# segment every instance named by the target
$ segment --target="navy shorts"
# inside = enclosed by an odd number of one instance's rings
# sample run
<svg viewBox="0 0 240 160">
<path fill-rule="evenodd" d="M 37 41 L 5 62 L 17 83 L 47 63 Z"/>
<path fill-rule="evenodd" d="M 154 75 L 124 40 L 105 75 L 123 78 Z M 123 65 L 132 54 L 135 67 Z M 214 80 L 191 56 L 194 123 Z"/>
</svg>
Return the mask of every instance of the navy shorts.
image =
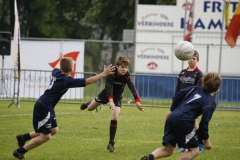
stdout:
<svg viewBox="0 0 240 160">
<path fill-rule="evenodd" d="M 102 92 L 95 98 L 95 101 L 99 103 L 106 104 L 109 102 L 108 97 L 107 98 L 106 93 Z M 120 97 L 114 97 L 113 99 L 115 106 L 121 107 L 122 101 L 122 96 L 118 96 Z"/>
<path fill-rule="evenodd" d="M 52 128 L 53 128 L 57 127 L 57 123 L 56 119 L 55 112 L 52 108 L 51 106 L 42 106 L 40 103 L 36 102 L 34 106 L 33 117 L 33 126 L 36 133 L 50 134 L 52 132 Z"/>
<path fill-rule="evenodd" d="M 199 143 L 198 142 L 198 138 L 196 133 L 196 129 L 195 131 L 194 127 L 191 133 L 187 133 L 183 128 L 179 126 L 174 124 L 175 123 L 170 122 L 167 120 L 165 124 L 163 140 L 164 141 L 162 143 L 165 147 L 166 143 L 170 143 L 175 148 L 177 143 L 179 147 L 188 148 L 194 148 L 198 147 Z"/>
</svg>

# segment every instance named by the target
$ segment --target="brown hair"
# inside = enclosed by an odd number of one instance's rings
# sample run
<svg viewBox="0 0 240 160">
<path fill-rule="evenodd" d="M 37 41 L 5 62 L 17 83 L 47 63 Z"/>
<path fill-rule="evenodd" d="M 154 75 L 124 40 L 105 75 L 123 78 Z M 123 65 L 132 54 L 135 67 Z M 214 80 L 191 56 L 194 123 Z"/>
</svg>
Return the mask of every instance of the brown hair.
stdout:
<svg viewBox="0 0 240 160">
<path fill-rule="evenodd" d="M 60 63 L 60 67 L 62 70 L 62 71 L 67 73 L 71 72 L 71 70 L 73 66 L 73 59 L 69 57 L 65 57 L 61 59 Z"/>
<path fill-rule="evenodd" d="M 212 92 L 216 92 L 220 87 L 222 80 L 221 76 L 217 73 L 213 72 L 208 72 L 210 73 L 206 73 L 203 77 L 203 80 L 202 85 L 203 89 L 210 93 Z"/>
<path fill-rule="evenodd" d="M 128 58 L 123 56 L 118 56 L 116 59 L 115 64 L 116 62 L 116 66 L 124 65 L 125 66 L 129 66 L 130 62 Z"/>
<path fill-rule="evenodd" d="M 199 54 L 195 49 L 194 52 L 193 56 L 195 56 L 199 62 Z"/>
</svg>

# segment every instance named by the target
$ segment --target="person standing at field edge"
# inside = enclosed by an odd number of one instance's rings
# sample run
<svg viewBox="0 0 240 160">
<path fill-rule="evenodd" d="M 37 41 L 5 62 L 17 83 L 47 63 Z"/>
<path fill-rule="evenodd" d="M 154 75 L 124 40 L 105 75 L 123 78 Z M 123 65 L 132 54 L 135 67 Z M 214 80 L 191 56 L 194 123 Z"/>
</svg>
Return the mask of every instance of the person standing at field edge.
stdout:
<svg viewBox="0 0 240 160">
<path fill-rule="evenodd" d="M 116 67 L 115 73 L 107 76 L 106 79 L 105 89 L 103 89 L 99 95 L 94 99 L 96 100 L 91 100 L 82 104 L 80 107 L 81 110 L 85 110 L 87 107 L 88 111 L 90 111 L 94 110 L 96 108 L 101 104 L 105 104 L 109 103 L 111 110 L 111 114 L 110 127 L 109 129 L 110 133 L 109 142 L 107 146 L 107 149 L 111 152 L 115 152 L 114 143 L 114 139 L 116 134 L 117 128 L 117 124 L 122 102 L 122 94 L 124 90 L 125 85 L 127 84 L 132 93 L 133 96 L 135 100 L 136 105 L 139 110 L 144 112 L 145 108 L 140 104 L 140 98 L 136 89 L 132 81 L 131 75 L 128 71 L 128 67 L 130 63 L 129 59 L 128 58 L 123 56 L 120 56 L 115 59 Z"/>
<path fill-rule="evenodd" d="M 95 76 L 91 77 L 87 79 L 83 78 L 73 78 L 70 76 L 74 69 L 74 64 L 73 59 L 68 57 L 64 58 L 62 57 L 62 53 L 60 53 L 60 69 L 55 68 L 52 72 L 52 78 L 48 88 L 40 97 L 37 101 L 34 106 L 33 115 L 33 126 L 35 131 L 30 133 L 22 134 L 16 136 L 18 143 L 19 148 L 13 152 L 13 156 L 21 160 L 24 160 L 25 158 L 24 154 L 28 151 L 36 147 L 37 147 L 46 142 L 50 139 L 52 135 L 56 134 L 58 131 L 58 127 L 55 113 L 54 109 L 56 105 L 64 94 L 67 92 L 69 88 L 84 87 L 110 74 L 114 74 L 114 66 L 110 65 L 107 68 L 104 64 L 104 68 L 103 72 Z M 25 144 L 26 141 L 31 140 L 29 143 Z"/>
<path fill-rule="evenodd" d="M 175 90 L 175 94 L 182 89 L 191 86 L 201 86 L 202 84 L 202 79 L 203 75 L 201 71 L 198 67 L 197 64 L 199 61 L 199 53 L 195 50 L 194 49 L 194 53 L 191 59 L 188 60 L 188 66 L 187 68 L 182 70 L 179 75 L 178 80 L 178 82 Z M 200 153 L 204 151 L 204 146 L 202 141 L 199 141 L 199 147 Z M 177 152 L 184 152 L 186 149 L 184 147 L 180 146 L 178 146 Z M 195 129 L 197 130 L 199 126 L 198 127 L 198 123 L 197 118 L 195 124 Z M 174 97 L 173 100 L 174 102 Z"/>
<path fill-rule="evenodd" d="M 206 73 L 203 78 L 202 86 L 193 86 L 187 87 L 183 89 L 176 93 L 174 100 L 171 106 L 171 112 L 168 116 L 165 124 L 163 140 L 162 145 L 163 143 L 164 148 L 158 148 L 154 150 L 151 154 L 144 155 L 140 160 L 154 160 L 160 158 L 168 157 L 172 155 L 177 144 L 184 147 L 189 150 L 185 152 L 177 159 L 182 160 L 186 159 L 191 160 L 199 155 L 199 149 L 198 147 L 199 143 L 198 138 L 204 141 L 204 146 L 206 150 L 210 150 L 212 146 L 209 139 L 208 128 L 209 123 L 214 112 L 216 108 L 216 104 L 214 96 L 215 92 L 219 89 L 222 81 L 222 79 L 219 74 L 215 73 Z M 199 127 L 198 137 L 194 126 L 196 117 L 202 115 Z"/>
</svg>

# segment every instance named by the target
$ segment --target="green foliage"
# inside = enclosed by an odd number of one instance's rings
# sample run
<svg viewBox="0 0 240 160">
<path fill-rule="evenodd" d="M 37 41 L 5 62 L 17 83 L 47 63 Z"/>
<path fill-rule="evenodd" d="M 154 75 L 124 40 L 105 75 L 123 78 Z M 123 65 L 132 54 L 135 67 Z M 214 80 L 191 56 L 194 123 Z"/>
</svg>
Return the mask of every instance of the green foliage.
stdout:
<svg viewBox="0 0 240 160">
<path fill-rule="evenodd" d="M 104 106 L 102 112 L 79 111 L 79 105 L 72 105 L 59 103 L 56 107 L 56 111 L 59 128 L 58 134 L 54 136 L 46 143 L 26 153 L 28 159 L 46 160 L 44 159 L 53 160 L 59 159 L 80 160 L 84 159 L 89 160 L 104 160 L 108 159 L 117 160 L 134 160 L 139 159 L 144 154 L 149 153 L 161 146 L 164 126 L 164 118 L 170 109 L 162 108 L 158 108 L 146 107 L 145 113 L 138 111 L 136 107 L 128 106 L 122 106 L 118 124 L 115 146 L 117 153 L 110 153 L 106 149 L 109 137 L 110 108 L 106 105 Z M 201 153 L 195 160 L 238 160 L 240 156 L 239 149 L 239 135 L 240 129 L 239 120 L 240 122 L 239 112 L 225 111 L 215 111 L 209 126 L 210 138 L 212 145 L 212 150 Z M 6 160 L 15 158 L 11 154 L 17 147 L 15 136 L 20 133 L 26 133 L 33 130 L 32 123 L 32 112 L 34 103 L 30 102 L 21 102 L 21 108 L 17 109 L 14 105 L 7 109 L 7 107 L 12 101 L 0 101 L 0 151 L 1 149 L 0 159 Z M 174 153 L 173 156 L 165 159 L 170 160 L 176 159 L 182 153 Z"/>
</svg>

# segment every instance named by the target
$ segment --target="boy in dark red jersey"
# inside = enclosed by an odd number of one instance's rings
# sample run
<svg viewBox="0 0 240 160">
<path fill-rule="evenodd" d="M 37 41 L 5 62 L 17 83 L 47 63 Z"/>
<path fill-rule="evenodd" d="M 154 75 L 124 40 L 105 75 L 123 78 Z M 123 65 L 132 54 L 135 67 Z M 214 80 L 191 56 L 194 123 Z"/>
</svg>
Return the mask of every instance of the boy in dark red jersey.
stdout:
<svg viewBox="0 0 240 160">
<path fill-rule="evenodd" d="M 168 157 L 174 153 L 174 149 L 178 143 L 178 145 L 188 149 L 189 150 L 185 152 L 177 159 L 186 159 L 191 160 L 198 156 L 199 152 L 199 139 L 204 141 L 204 146 L 206 150 L 210 150 L 212 146 L 209 139 L 208 126 L 212 116 L 216 107 L 216 104 L 214 96 L 215 92 L 219 89 L 222 81 L 222 79 L 219 74 L 215 73 L 208 73 L 203 76 L 202 86 L 193 86 L 187 87 L 183 89 L 176 93 L 174 100 L 171 106 L 170 113 L 167 117 L 164 130 L 163 143 L 164 148 L 158 148 L 150 154 L 142 156 L 141 160 L 154 160 L 159 158 Z M 198 131 L 199 131 L 198 135 L 196 134 L 195 123 L 195 119 L 202 114 L 202 116 Z"/>
<path fill-rule="evenodd" d="M 115 152 L 114 144 L 114 140 L 117 128 L 118 117 L 121 109 L 122 98 L 122 94 L 124 90 L 126 83 L 131 91 L 136 103 L 137 108 L 141 111 L 145 110 L 140 103 L 140 98 L 136 89 L 132 81 L 131 75 L 128 71 L 128 67 L 130 63 L 128 58 L 127 58 L 123 56 L 120 56 L 116 58 L 116 68 L 115 73 L 107 76 L 106 78 L 106 82 L 105 89 L 103 89 L 99 95 L 94 100 L 83 103 L 80 107 L 81 111 L 87 108 L 90 112 L 91 111 L 98 107 L 98 106 L 102 104 L 106 104 L 109 102 L 111 110 L 110 132 L 110 136 L 109 143 L 106 148 L 111 152 Z"/>
<path fill-rule="evenodd" d="M 63 95 L 67 92 L 69 88 L 84 87 L 110 74 L 114 74 L 114 66 L 110 65 L 109 67 L 104 66 L 103 72 L 95 76 L 91 77 L 87 79 L 83 78 L 73 78 L 70 76 L 74 69 L 74 63 L 72 58 L 66 57 L 68 58 L 63 58 L 61 53 L 60 56 L 60 66 L 61 70 L 56 68 L 52 72 L 52 79 L 47 90 L 44 93 L 37 101 L 34 106 L 33 116 L 33 120 L 34 132 L 28 133 L 21 135 L 16 136 L 18 143 L 19 148 L 13 152 L 13 156 L 21 160 L 24 160 L 25 158 L 24 154 L 28 151 L 46 142 L 50 139 L 52 135 L 56 134 L 58 131 L 58 127 L 55 113 L 54 109 L 56 105 Z M 25 145 L 26 140 L 27 141 L 29 140 L 32 139 L 30 142 Z"/>
<path fill-rule="evenodd" d="M 188 60 L 188 64 L 189 66 L 187 68 L 182 70 L 179 75 L 178 82 L 175 90 L 175 94 L 180 90 L 183 88 L 190 86 L 197 86 L 195 85 L 201 86 L 202 82 L 202 79 L 203 75 L 201 71 L 198 67 L 197 64 L 199 61 L 199 55 L 197 51 L 195 50 L 193 55 L 191 59 Z"/>
</svg>

